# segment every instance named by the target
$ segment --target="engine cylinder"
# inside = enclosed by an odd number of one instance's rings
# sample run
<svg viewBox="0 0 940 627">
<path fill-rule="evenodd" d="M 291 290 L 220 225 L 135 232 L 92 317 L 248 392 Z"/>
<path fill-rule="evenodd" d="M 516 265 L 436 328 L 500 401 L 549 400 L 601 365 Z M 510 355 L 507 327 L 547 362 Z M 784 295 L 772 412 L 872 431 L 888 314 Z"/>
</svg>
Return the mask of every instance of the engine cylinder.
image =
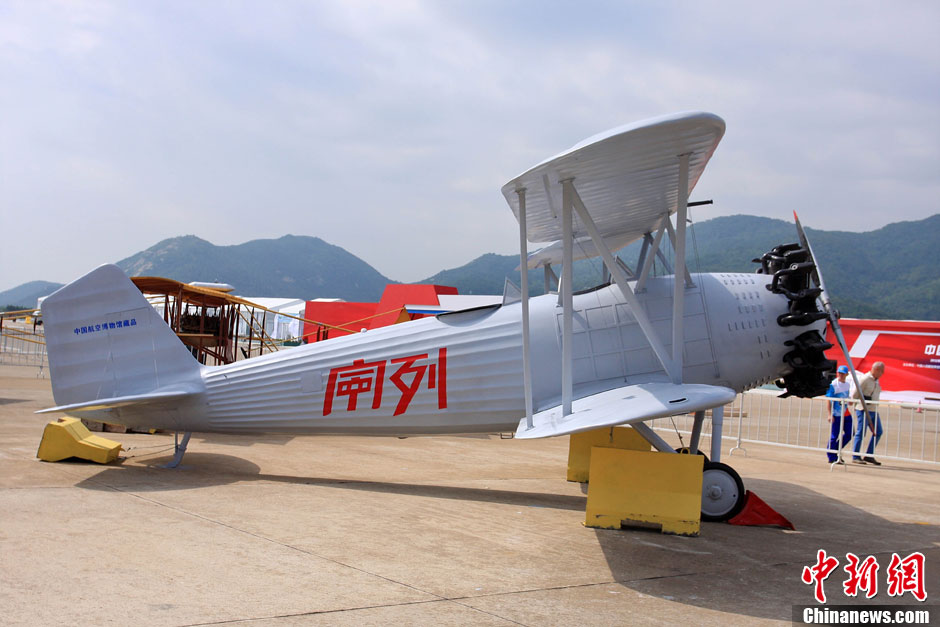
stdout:
<svg viewBox="0 0 940 627">
<path fill-rule="evenodd" d="M 798 244 L 785 244 L 777 246 L 753 262 L 762 264 L 756 272 L 773 275 L 773 279 L 766 289 L 785 296 L 789 300 L 788 312 L 777 317 L 777 323 L 784 327 L 809 325 L 819 320 L 827 318 L 827 314 L 819 309 L 817 300 L 822 290 L 810 283 L 816 274 L 816 267 L 809 252 Z M 785 389 L 784 396 L 812 397 L 824 394 L 835 375 L 836 362 L 825 357 L 825 351 L 833 346 L 814 328 L 785 343 L 793 349 L 784 355 L 783 359 L 793 370 L 776 384 Z"/>
</svg>

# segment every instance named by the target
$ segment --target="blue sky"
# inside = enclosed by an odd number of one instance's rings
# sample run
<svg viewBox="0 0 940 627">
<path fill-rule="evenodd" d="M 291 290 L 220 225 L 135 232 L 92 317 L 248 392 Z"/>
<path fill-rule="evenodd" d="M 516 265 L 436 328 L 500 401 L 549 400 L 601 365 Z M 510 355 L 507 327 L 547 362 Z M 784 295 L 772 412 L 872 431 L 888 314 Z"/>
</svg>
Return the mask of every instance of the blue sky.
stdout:
<svg viewBox="0 0 940 627">
<path fill-rule="evenodd" d="M 728 130 L 692 198 L 714 198 L 716 205 L 694 211 L 695 220 L 741 212 L 789 220 L 794 208 L 809 227 L 858 231 L 935 214 L 940 204 L 940 4 L 933 2 L 415 2 L 0 2 L 0 202 L 4 239 L 0 251 L 0 291 L 34 279 L 65 281 L 174 236 L 191 233 L 220 245 L 291 234 L 316 236 L 351 251 L 394 280 L 415 281 L 488 252 L 516 252 L 516 224 L 498 188 L 528 167 L 610 127 L 675 111 L 706 110 L 724 117 Z"/>
</svg>

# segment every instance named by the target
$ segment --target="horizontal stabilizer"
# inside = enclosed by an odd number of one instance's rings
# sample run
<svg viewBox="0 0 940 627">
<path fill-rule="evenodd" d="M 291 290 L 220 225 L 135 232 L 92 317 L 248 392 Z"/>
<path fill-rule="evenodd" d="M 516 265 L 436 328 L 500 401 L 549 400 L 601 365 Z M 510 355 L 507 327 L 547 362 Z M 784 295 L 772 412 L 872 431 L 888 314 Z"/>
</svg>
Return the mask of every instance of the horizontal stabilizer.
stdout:
<svg viewBox="0 0 940 627">
<path fill-rule="evenodd" d="M 176 401 L 185 397 L 195 395 L 200 391 L 197 386 L 190 386 L 186 388 L 178 388 L 154 391 L 149 393 L 98 399 L 91 401 L 63 405 L 41 410 L 34 413 L 41 414 L 59 412 L 88 412 L 112 409 L 129 406 L 138 406 L 170 401 Z"/>
<path fill-rule="evenodd" d="M 525 417 L 521 421 L 514 437 L 523 439 L 540 438 L 575 433 L 593 429 L 642 421 L 708 409 L 731 403 L 736 395 L 735 391 L 727 387 L 697 384 L 646 383 L 624 386 L 572 401 L 572 414 L 563 417 L 561 404 L 533 414 L 533 428 L 528 429 Z"/>
</svg>

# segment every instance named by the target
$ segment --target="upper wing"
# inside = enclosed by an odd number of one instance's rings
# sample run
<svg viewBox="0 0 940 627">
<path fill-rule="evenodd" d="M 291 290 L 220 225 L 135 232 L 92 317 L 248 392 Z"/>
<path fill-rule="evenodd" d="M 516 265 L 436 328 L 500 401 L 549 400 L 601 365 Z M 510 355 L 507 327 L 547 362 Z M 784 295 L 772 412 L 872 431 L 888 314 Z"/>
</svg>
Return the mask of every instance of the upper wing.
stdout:
<svg viewBox="0 0 940 627">
<path fill-rule="evenodd" d="M 689 153 L 689 192 L 694 187 L 724 133 L 725 123 L 720 117 L 704 112 L 687 112 L 647 120 L 616 128 L 590 138 L 568 150 L 534 167 L 505 184 L 501 190 L 517 218 L 519 214 L 518 190 L 525 188 L 528 241 L 549 242 L 562 239 L 560 180 L 574 179 L 574 184 L 603 237 L 619 235 L 628 243 L 659 226 L 665 214 L 676 212 L 678 200 L 679 155 Z M 575 215 L 574 238 L 588 235 Z"/>
<path fill-rule="evenodd" d="M 647 383 L 624 386 L 572 401 L 572 414 L 563 417 L 561 405 L 533 414 L 533 429 L 527 429 L 526 418 L 521 420 L 515 436 L 522 439 L 539 438 L 567 434 L 698 411 L 728 404 L 734 400 L 736 392 L 730 388 L 700 384 Z"/>
</svg>

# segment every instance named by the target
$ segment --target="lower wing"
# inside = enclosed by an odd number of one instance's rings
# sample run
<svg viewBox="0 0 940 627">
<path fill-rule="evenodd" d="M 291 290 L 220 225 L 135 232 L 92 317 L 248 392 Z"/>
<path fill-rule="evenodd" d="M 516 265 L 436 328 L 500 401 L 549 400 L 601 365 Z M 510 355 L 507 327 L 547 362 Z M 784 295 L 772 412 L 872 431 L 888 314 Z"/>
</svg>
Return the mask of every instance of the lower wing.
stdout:
<svg viewBox="0 0 940 627">
<path fill-rule="evenodd" d="M 547 437 L 575 433 L 599 428 L 644 421 L 651 419 L 700 411 L 731 403 L 736 395 L 735 391 L 727 387 L 697 384 L 646 383 L 624 386 L 572 401 L 572 414 L 563 417 L 561 404 L 533 414 L 533 428 L 527 428 L 527 420 L 523 417 L 515 434 L 516 438 L 526 439 Z"/>
</svg>

